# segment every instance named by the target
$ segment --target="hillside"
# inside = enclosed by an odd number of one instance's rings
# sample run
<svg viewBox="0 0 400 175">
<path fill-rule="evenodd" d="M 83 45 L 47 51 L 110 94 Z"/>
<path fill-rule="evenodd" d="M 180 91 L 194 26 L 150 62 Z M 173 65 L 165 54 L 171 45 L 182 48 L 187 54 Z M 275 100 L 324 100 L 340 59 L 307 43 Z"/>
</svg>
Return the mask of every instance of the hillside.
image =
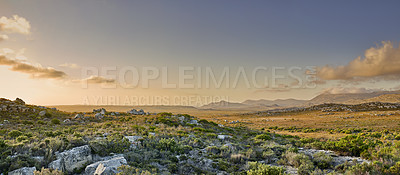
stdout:
<svg viewBox="0 0 400 175">
<path fill-rule="evenodd" d="M 398 91 L 378 91 L 380 92 L 364 93 L 355 93 L 337 94 L 333 94 L 325 93 L 321 94 L 306 102 L 305 104 L 310 105 L 320 104 L 325 103 L 350 103 L 352 104 L 366 102 L 373 102 L 371 101 L 362 101 L 368 99 L 369 99 L 383 95 L 388 94 L 399 94 L 400 92 Z M 378 98 L 374 100 L 379 100 Z"/>
<path fill-rule="evenodd" d="M 385 94 L 376 97 L 360 100 L 350 100 L 346 103 L 353 104 L 364 103 L 373 102 L 377 102 L 394 103 L 400 103 L 400 94 Z"/>
<path fill-rule="evenodd" d="M 241 103 L 244 104 L 255 106 L 278 106 L 283 107 L 292 106 L 296 106 L 304 104 L 307 100 L 288 99 L 283 99 L 271 100 L 259 99 L 261 100 L 247 100 Z"/>
<path fill-rule="evenodd" d="M 258 130 L 248 128 L 245 123 L 223 124 L 184 114 L 161 113 L 155 114 L 135 115 L 128 113 L 102 110 L 95 110 L 102 112 L 70 113 L 44 107 L 26 104 L 20 99 L 13 101 L 0 99 L 0 117 L 2 122 L 0 126 L 0 173 L 13 175 L 22 174 L 77 174 L 87 175 L 102 174 L 118 175 L 139 174 L 272 174 L 305 174 L 325 172 L 334 172 L 352 174 L 359 164 L 372 162 L 366 159 L 374 160 L 370 152 L 365 155 L 366 160 L 359 157 L 366 151 L 380 149 L 381 145 L 374 146 L 370 143 L 380 143 L 374 140 L 378 132 L 372 136 L 354 137 L 354 135 L 338 140 L 325 141 L 302 139 L 288 135 L 281 135 L 264 129 Z M 386 132 L 382 137 L 392 140 L 396 135 L 392 132 Z M 391 159 L 385 166 L 392 169 L 393 164 Z M 335 150 L 336 152 L 324 150 L 320 148 Z"/>
</svg>

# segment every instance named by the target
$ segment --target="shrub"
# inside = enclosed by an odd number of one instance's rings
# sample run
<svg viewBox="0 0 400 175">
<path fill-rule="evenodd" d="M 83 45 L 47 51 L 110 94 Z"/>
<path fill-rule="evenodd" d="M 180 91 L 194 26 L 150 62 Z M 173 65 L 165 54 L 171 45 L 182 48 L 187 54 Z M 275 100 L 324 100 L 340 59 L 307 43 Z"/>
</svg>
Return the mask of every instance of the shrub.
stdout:
<svg viewBox="0 0 400 175">
<path fill-rule="evenodd" d="M 232 154 L 230 157 L 231 162 L 236 163 L 240 163 L 246 160 L 246 157 L 244 155 L 240 154 Z"/>
<path fill-rule="evenodd" d="M 34 175 L 64 175 L 64 173 L 62 171 L 54 169 L 45 169 L 43 166 L 41 170 L 42 171 L 34 171 Z"/>
<path fill-rule="evenodd" d="M 55 118 L 51 120 L 51 123 L 55 125 L 59 125 L 61 123 L 59 119 Z"/>
<path fill-rule="evenodd" d="M 263 141 L 267 140 L 271 140 L 271 136 L 268 134 L 260 134 L 262 135 L 258 135 L 254 138 L 260 140 L 265 140 Z"/>
<path fill-rule="evenodd" d="M 318 152 L 313 155 L 313 160 L 316 166 L 320 168 L 321 169 L 325 169 L 330 167 L 331 165 L 332 160 L 333 160 L 331 156 L 328 155 L 323 152 Z"/>
<path fill-rule="evenodd" d="M 29 139 L 28 138 L 27 136 L 21 136 L 23 135 L 19 136 L 18 136 L 16 140 L 19 142 Z"/>
<path fill-rule="evenodd" d="M 298 168 L 298 172 L 296 172 L 300 175 L 308 175 L 313 171 L 314 167 L 314 166 L 310 161 L 309 163 L 305 163 L 301 164 Z"/>
<path fill-rule="evenodd" d="M 282 167 L 272 166 L 255 162 L 256 163 L 249 163 L 250 169 L 251 170 L 247 171 L 247 175 L 284 175 L 286 170 L 286 169 Z"/>
<path fill-rule="evenodd" d="M 8 134 L 10 137 L 15 138 L 22 135 L 23 133 L 21 131 L 15 130 L 13 130 L 8 133 Z"/>
</svg>

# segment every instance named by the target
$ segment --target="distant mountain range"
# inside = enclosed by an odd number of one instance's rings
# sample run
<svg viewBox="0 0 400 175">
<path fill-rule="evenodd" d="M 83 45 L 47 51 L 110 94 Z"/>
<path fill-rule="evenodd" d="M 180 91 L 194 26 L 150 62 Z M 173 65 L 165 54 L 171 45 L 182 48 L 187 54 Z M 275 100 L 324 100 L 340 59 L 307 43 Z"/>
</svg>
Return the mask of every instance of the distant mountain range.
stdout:
<svg viewBox="0 0 400 175">
<path fill-rule="evenodd" d="M 315 97 L 310 100 L 286 99 L 268 100 L 263 99 L 257 100 L 247 100 L 241 103 L 236 103 L 224 101 L 216 102 L 205 105 L 199 108 L 204 109 L 224 110 L 229 109 L 268 109 L 290 107 L 301 106 L 305 106 L 316 105 L 326 103 L 354 104 L 357 104 L 371 102 L 379 102 L 396 103 L 400 103 L 400 91 L 378 91 L 380 92 L 364 93 L 356 93 L 336 94 L 324 93 L 319 95 Z"/>
</svg>

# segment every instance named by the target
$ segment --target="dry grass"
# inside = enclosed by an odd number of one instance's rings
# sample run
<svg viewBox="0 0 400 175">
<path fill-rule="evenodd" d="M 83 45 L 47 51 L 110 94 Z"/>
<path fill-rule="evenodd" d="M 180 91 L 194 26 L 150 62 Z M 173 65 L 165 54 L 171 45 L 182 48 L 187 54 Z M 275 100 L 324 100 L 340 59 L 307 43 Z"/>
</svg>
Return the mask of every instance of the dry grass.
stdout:
<svg viewBox="0 0 400 175">
<path fill-rule="evenodd" d="M 182 106 L 94 106 L 71 105 L 67 106 L 53 106 L 60 110 L 70 112 L 91 112 L 93 109 L 104 108 L 108 111 L 125 112 L 131 109 L 142 109 L 147 112 L 153 113 L 166 112 L 170 112 L 176 114 L 189 114 L 200 118 L 214 121 L 227 126 L 244 125 L 250 128 L 257 129 L 273 127 L 282 127 L 286 128 L 290 127 L 305 128 L 322 128 L 323 131 L 312 132 L 308 133 L 273 130 L 270 131 L 282 134 L 294 135 L 302 137 L 319 138 L 326 138 L 331 139 L 340 138 L 346 135 L 342 133 L 329 133 L 328 130 L 341 129 L 348 129 L 365 128 L 379 131 L 384 129 L 393 130 L 398 130 L 400 127 L 400 112 L 396 111 L 380 111 L 358 112 L 339 112 L 331 113 L 316 111 L 309 112 L 289 113 L 271 116 L 265 116 L 253 114 L 243 114 L 252 111 L 226 110 L 205 110 L 192 107 Z M 233 121 L 239 121 L 239 124 L 229 124 Z M 386 114 L 386 116 L 380 116 L 380 114 Z"/>
</svg>

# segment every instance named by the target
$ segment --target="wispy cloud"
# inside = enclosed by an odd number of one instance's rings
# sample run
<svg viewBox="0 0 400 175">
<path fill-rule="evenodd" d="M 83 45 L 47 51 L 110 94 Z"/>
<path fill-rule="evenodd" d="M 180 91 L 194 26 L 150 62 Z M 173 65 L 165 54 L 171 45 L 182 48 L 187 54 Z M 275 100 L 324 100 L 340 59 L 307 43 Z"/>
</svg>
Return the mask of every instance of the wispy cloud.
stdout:
<svg viewBox="0 0 400 175">
<path fill-rule="evenodd" d="M 114 83 L 117 81 L 114 79 L 107 78 L 100 76 L 89 76 L 91 77 L 81 80 L 83 81 L 87 81 L 88 83 L 95 84 L 99 84 L 106 83 L 104 84 L 110 83 Z"/>
<path fill-rule="evenodd" d="M 62 79 L 66 77 L 67 77 L 66 73 L 53 69 L 55 68 L 47 67 L 43 67 L 40 65 L 34 65 L 21 60 L 13 59 L 11 59 L 4 55 L 0 55 L 0 65 L 2 65 L 9 66 L 11 71 L 21 72 L 22 73 L 29 74 L 31 78 L 55 79 Z"/>
<path fill-rule="evenodd" d="M 322 93 L 337 94 L 357 93 L 368 93 L 382 91 L 385 89 L 371 89 L 355 87 L 330 87 L 332 88 L 327 88 L 322 90 Z"/>
<path fill-rule="evenodd" d="M 373 47 L 366 50 L 363 57 L 359 57 L 350 62 L 346 65 L 334 67 L 328 65 L 317 69 L 317 76 L 324 80 L 360 80 L 383 79 L 400 79 L 400 47 L 394 47 L 392 42 L 382 42 L 382 46 Z"/>
<path fill-rule="evenodd" d="M 4 35 L 0 34 L 0 41 L 8 40 L 9 39 L 8 35 Z"/>
<path fill-rule="evenodd" d="M 74 69 L 77 69 L 81 67 L 77 64 L 73 63 L 65 63 L 58 66 L 63 67 Z"/>
<path fill-rule="evenodd" d="M 29 21 L 28 21 L 24 18 L 14 14 L 12 18 L 8 18 L 4 16 L 0 17 L 0 31 L 10 32 L 11 33 L 30 34 L 30 31 L 31 27 Z"/>
</svg>

